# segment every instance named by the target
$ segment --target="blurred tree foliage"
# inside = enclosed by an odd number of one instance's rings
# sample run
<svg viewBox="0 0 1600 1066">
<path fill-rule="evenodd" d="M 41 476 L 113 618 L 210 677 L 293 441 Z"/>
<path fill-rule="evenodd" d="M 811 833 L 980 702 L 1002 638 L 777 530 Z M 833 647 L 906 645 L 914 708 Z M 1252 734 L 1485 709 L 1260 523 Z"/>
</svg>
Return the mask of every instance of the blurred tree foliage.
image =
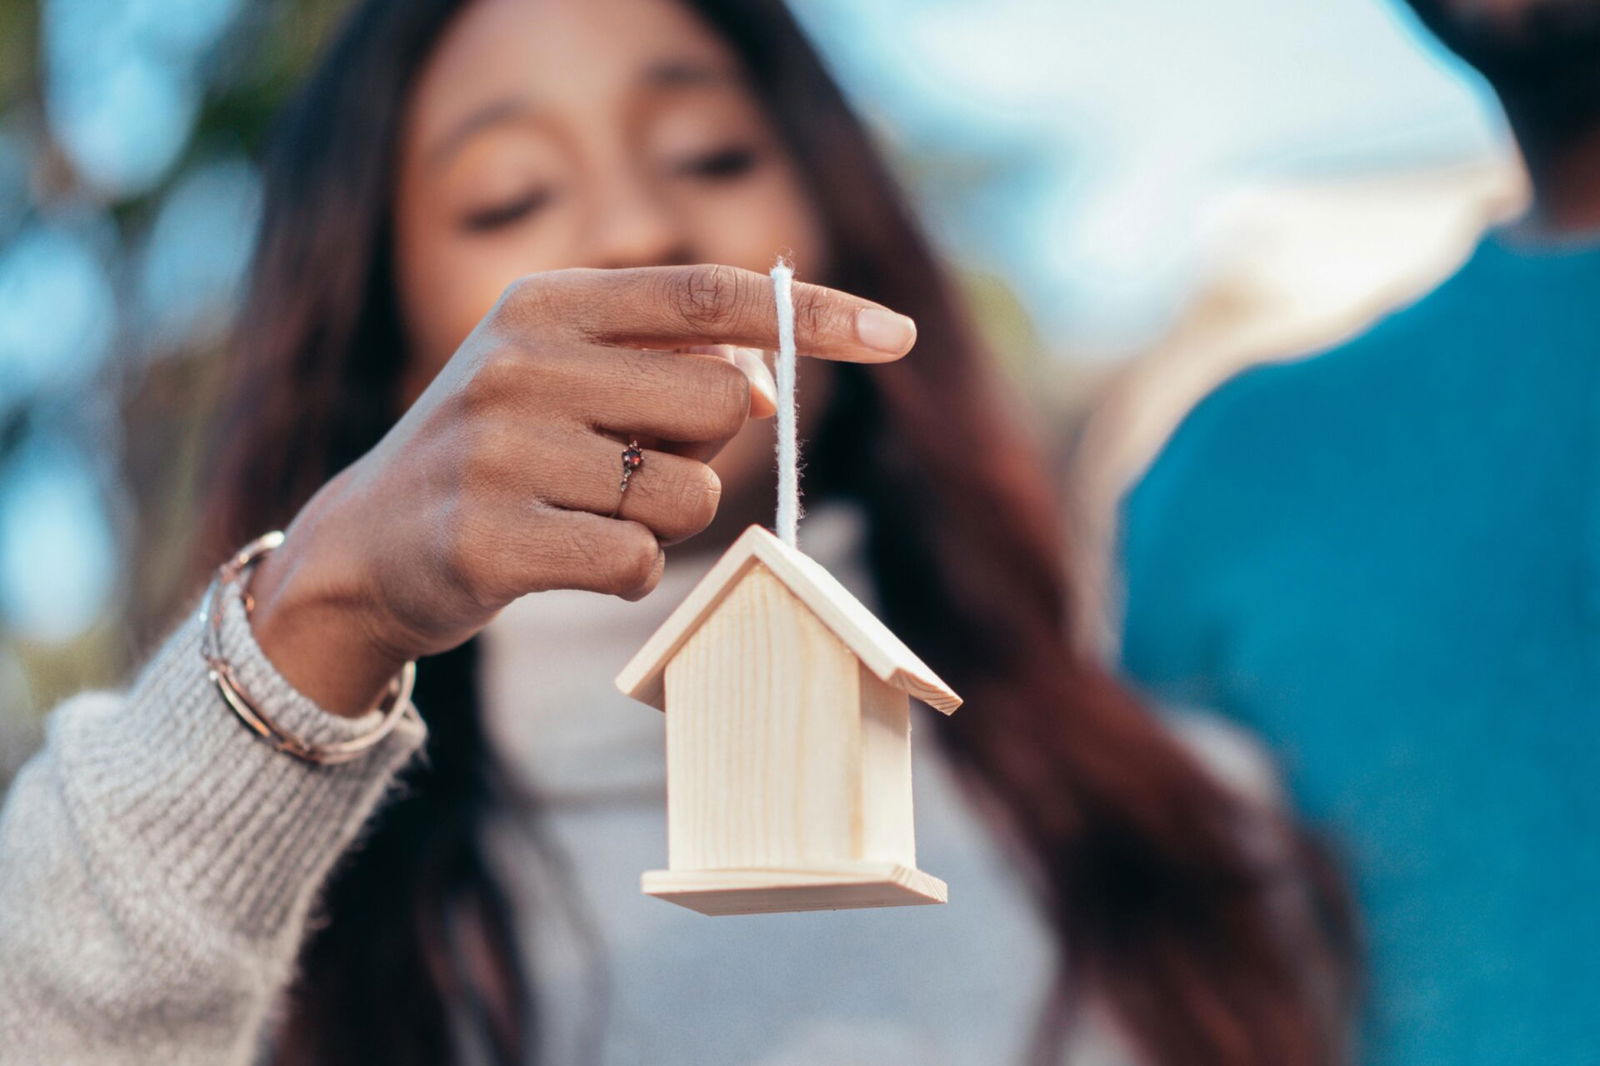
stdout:
<svg viewBox="0 0 1600 1066">
<path fill-rule="evenodd" d="M 28 228 L 61 220 L 90 231 L 117 298 L 116 343 L 86 393 L 33 390 L 0 379 L 0 486 L 14 473 L 15 460 L 39 438 L 70 439 L 103 464 L 98 471 L 115 535 L 117 586 L 100 621 L 65 642 L 36 639 L 0 615 L 0 782 L 35 743 L 43 711 L 76 690 L 118 682 L 192 594 L 185 557 L 193 515 L 206 397 L 219 365 L 220 333 L 152 339 L 137 327 L 137 266 L 164 204 L 195 170 L 225 155 L 254 159 L 280 102 L 296 83 L 343 4 L 332 0 L 299 0 L 241 5 L 196 66 L 197 109 L 182 148 L 156 182 L 128 196 L 108 191 L 85 179 L 73 164 L 53 120 L 43 29 L 54 1 L 0 0 L 0 135 L 23 155 L 21 189 L 0 192 L 13 202 L 0 204 L 0 255 Z M 110 406 L 111 419 L 84 416 L 94 405 Z"/>
<path fill-rule="evenodd" d="M 40 39 L 46 32 L 95 34 L 96 22 L 126 15 L 115 4 L 139 2 L 140 18 L 183 18 L 192 0 L 174 5 L 169 16 L 149 0 L 0 0 L 0 169 L 8 146 L 21 157 L 20 204 L 0 204 L 0 259 L 28 228 L 66 226 L 92 247 L 115 295 L 117 322 L 111 349 L 86 389 L 31 390 L 0 384 L 0 499 L 23 454 L 41 439 L 67 440 L 90 461 L 110 522 L 114 585 L 97 622 L 66 640 L 41 640 L 8 620 L 0 601 L 0 781 L 36 741 L 39 719 L 50 706 L 77 690 L 119 682 L 198 592 L 189 556 L 209 398 L 218 378 L 227 334 L 213 320 L 179 335 L 148 331 L 141 318 L 139 272 L 164 210 L 192 177 L 220 159 L 256 160 L 277 108 L 308 67 L 345 0 L 210 0 L 224 16 L 215 39 L 187 60 L 178 83 L 197 96 L 183 143 L 156 178 L 132 192 L 110 192 L 85 176 L 59 126 L 50 56 L 69 65 L 105 42 Z M 890 150 L 920 200 L 943 207 L 934 217 L 961 221 L 965 207 L 1017 159 L 941 144 L 889 140 Z M 972 268 L 962 274 L 979 319 L 1008 370 L 1032 389 L 1045 374 L 1044 347 L 1011 286 L 995 272 Z"/>
</svg>

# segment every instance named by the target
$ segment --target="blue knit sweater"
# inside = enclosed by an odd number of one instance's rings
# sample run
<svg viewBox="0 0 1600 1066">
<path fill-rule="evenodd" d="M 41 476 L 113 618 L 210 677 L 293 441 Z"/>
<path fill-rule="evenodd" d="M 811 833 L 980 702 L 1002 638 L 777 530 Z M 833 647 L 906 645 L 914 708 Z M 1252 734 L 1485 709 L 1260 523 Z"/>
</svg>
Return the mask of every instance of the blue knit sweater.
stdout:
<svg viewBox="0 0 1600 1066">
<path fill-rule="evenodd" d="M 1343 847 L 1370 937 L 1372 998 L 1362 1061 L 1385 1066 L 1487 1066 L 1600 1063 L 1600 247 L 1533 250 L 1493 237 L 1438 291 L 1344 347 L 1312 359 L 1250 370 L 1223 386 L 1190 415 L 1126 503 L 1122 547 L 1127 587 L 1123 665 L 1155 699 L 1210 707 L 1257 731 L 1281 760 L 1298 804 Z"/>
</svg>

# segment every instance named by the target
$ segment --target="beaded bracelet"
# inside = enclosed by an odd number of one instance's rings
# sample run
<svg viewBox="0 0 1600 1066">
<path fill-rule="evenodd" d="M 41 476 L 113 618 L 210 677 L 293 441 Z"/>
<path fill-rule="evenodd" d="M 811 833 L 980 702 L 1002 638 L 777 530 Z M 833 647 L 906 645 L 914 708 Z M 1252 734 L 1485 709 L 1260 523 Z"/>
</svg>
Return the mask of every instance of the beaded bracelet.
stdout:
<svg viewBox="0 0 1600 1066">
<path fill-rule="evenodd" d="M 312 744 L 277 724 L 245 691 L 233 669 L 221 652 L 222 598 L 225 589 L 240 581 L 258 560 L 283 542 L 284 533 L 276 530 L 255 539 L 221 566 L 207 592 L 201 614 L 203 633 L 201 653 L 209 669 L 209 677 L 228 706 L 250 732 L 279 751 L 314 764 L 329 765 L 353 761 L 374 747 L 393 731 L 403 718 L 419 719 L 411 700 L 415 677 L 415 661 L 408 661 L 391 681 L 377 708 L 384 717 L 373 730 L 354 738 L 330 744 Z M 239 592 L 248 617 L 253 605 L 253 598 L 242 587 Z"/>
</svg>

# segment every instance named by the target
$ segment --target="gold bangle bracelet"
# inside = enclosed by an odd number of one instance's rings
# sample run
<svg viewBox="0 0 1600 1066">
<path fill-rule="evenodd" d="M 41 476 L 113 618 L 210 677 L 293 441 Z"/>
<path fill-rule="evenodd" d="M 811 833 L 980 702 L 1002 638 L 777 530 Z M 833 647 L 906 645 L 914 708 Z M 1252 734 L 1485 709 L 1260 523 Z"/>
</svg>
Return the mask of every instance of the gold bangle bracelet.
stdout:
<svg viewBox="0 0 1600 1066">
<path fill-rule="evenodd" d="M 207 593 L 201 615 L 203 633 L 201 653 L 209 669 L 209 679 L 216 686 L 225 703 L 248 730 L 276 750 L 314 764 L 331 765 L 353 761 L 374 747 L 393 731 L 403 718 L 419 718 L 411 700 L 415 679 L 415 661 L 408 661 L 391 681 L 376 709 L 382 712 L 382 719 L 374 729 L 355 738 L 330 744 L 312 744 L 277 724 L 245 691 L 233 669 L 221 652 L 222 596 L 227 589 L 242 578 L 260 558 L 283 543 L 284 533 L 276 530 L 250 542 L 220 567 Z M 248 617 L 254 602 L 242 587 L 239 592 Z"/>
</svg>

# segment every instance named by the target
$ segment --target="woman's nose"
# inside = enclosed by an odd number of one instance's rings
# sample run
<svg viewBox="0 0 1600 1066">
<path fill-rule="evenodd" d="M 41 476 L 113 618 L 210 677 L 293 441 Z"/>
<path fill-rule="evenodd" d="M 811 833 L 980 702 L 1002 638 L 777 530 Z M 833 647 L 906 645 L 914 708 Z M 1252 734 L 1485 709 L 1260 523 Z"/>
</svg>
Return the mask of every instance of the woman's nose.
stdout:
<svg viewBox="0 0 1600 1066">
<path fill-rule="evenodd" d="M 613 181 L 597 200 L 587 259 L 595 266 L 610 268 L 677 264 L 691 260 L 687 232 L 670 207 L 640 180 Z"/>
</svg>

